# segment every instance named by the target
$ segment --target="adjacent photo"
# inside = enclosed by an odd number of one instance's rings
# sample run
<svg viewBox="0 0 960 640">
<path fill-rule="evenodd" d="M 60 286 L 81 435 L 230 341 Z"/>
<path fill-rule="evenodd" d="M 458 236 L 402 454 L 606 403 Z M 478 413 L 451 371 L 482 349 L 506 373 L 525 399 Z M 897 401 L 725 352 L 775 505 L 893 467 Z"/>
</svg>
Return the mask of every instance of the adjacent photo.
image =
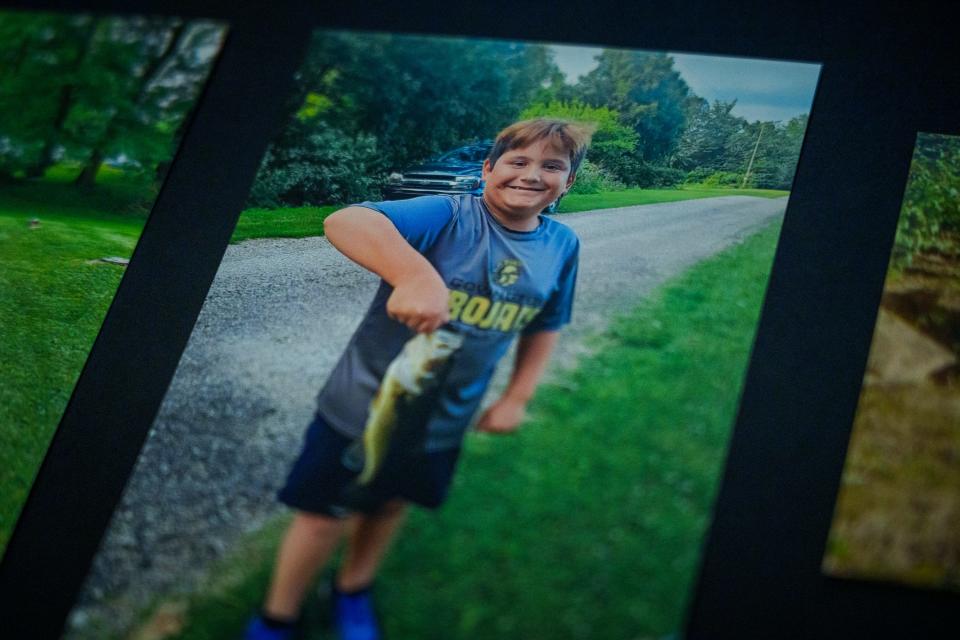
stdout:
<svg viewBox="0 0 960 640">
<path fill-rule="evenodd" d="M 287 102 L 287 117 L 268 150 L 164 402 L 68 623 L 65 638 L 465 638 L 664 638 L 680 632 L 717 488 L 781 225 L 798 161 L 819 71 L 819 64 L 546 43 L 317 30 Z"/>
<path fill-rule="evenodd" d="M 920 132 L 917 139 L 854 422 L 837 503 L 822 570 L 835 577 L 891 582 L 929 589 L 960 590 L 960 198 L 960 137 Z"/>
<path fill-rule="evenodd" d="M 226 34 L 224 24 L 166 17 L 121 17 L 24 12 L 0 10 L 0 308 L 0 549 L 3 553 L 48 447 L 119 284 Z"/>
</svg>

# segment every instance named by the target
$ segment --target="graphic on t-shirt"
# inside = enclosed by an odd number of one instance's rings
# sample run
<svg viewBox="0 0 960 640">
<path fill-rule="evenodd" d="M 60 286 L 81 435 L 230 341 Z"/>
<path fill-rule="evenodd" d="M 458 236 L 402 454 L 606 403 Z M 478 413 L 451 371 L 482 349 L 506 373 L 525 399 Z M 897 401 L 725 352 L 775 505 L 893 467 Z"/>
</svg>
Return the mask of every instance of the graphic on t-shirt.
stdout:
<svg viewBox="0 0 960 640">
<path fill-rule="evenodd" d="M 364 458 L 363 469 L 356 482 L 361 485 L 367 485 L 375 478 L 395 433 L 405 430 L 423 430 L 425 421 L 417 419 L 416 412 L 402 410 L 442 382 L 440 372 L 449 359 L 463 344 L 463 336 L 447 330 L 439 329 L 429 334 L 418 334 L 407 342 L 400 353 L 389 365 L 378 390 L 371 403 L 362 441 Z"/>
<path fill-rule="evenodd" d="M 466 325 L 483 329 L 491 329 L 509 333 L 518 331 L 525 327 L 537 314 L 540 310 L 540 306 L 528 306 L 516 302 L 495 300 L 483 295 L 472 295 L 460 290 L 451 290 L 449 300 L 450 321 L 458 321 Z"/>
<path fill-rule="evenodd" d="M 498 285 L 505 286 L 509 286 L 515 284 L 519 278 L 522 265 L 519 260 L 511 259 L 504 259 L 498 265 L 495 271 L 495 280 Z"/>
</svg>

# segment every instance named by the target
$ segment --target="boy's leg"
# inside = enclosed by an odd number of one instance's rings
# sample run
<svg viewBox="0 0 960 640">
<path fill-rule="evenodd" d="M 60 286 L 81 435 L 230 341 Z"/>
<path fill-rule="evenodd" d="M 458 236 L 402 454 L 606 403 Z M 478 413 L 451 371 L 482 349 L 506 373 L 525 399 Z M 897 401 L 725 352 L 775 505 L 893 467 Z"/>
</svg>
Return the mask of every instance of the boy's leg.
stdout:
<svg viewBox="0 0 960 640">
<path fill-rule="evenodd" d="M 287 530 L 278 552 L 271 584 L 264 605 L 264 613 L 276 619 L 293 621 L 298 617 L 306 592 L 319 569 L 329 560 L 339 541 L 344 529 L 344 521 L 323 515 L 297 512 Z"/>
<path fill-rule="evenodd" d="M 351 592 L 368 587 L 373 581 L 380 564 L 407 512 L 407 503 L 400 498 L 385 503 L 377 512 L 370 514 L 360 514 L 354 517 L 344 561 L 336 578 L 337 589 L 342 592 Z"/>
</svg>

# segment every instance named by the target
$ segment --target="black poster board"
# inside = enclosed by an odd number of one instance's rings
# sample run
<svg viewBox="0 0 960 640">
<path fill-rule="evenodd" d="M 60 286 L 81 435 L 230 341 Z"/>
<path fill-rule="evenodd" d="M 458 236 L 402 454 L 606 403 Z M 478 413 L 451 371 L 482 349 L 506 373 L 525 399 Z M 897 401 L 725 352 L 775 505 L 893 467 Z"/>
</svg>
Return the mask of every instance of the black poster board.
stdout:
<svg viewBox="0 0 960 640">
<path fill-rule="evenodd" d="M 960 98 L 950 18 L 932 7 L 886 9 L 849 3 L 647 3 L 625 7 L 617 3 L 500 1 L 483 3 L 282 3 L 242 10 L 229 3 L 34 2 L 28 9 L 201 16 L 225 20 L 231 29 L 226 46 L 87 363 L 0 566 L 0 629 L 15 637 L 57 637 L 177 365 L 267 142 L 282 118 L 283 101 L 311 29 L 319 27 L 514 38 L 822 62 L 822 74 L 770 282 L 720 494 L 688 620 L 687 637 L 749 637 L 930 636 L 937 630 L 960 628 L 957 596 L 825 578 L 819 571 L 915 136 L 918 130 L 957 133 Z"/>
</svg>

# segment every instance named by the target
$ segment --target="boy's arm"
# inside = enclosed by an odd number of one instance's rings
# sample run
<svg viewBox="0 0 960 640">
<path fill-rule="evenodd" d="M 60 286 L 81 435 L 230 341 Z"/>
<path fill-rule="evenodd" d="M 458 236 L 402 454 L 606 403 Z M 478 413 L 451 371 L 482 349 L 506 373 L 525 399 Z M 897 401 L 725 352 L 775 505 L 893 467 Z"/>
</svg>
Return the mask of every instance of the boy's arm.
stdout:
<svg viewBox="0 0 960 640">
<path fill-rule="evenodd" d="M 449 320 L 448 298 L 449 293 L 441 277 L 428 260 L 408 243 L 389 219 L 381 213 L 362 207 L 347 207 L 332 214 L 324 220 L 324 232 L 331 244 L 350 259 L 381 277 L 394 288 L 387 302 L 386 309 L 389 316 L 419 333 L 426 333 L 436 329 Z"/>
<path fill-rule="evenodd" d="M 534 333 L 520 336 L 513 370 L 509 384 L 499 399 L 484 412 L 477 424 L 477 430 L 495 433 L 508 433 L 514 431 L 519 425 L 523 417 L 526 404 L 531 398 L 544 372 L 546 365 L 559 337 L 559 331 L 541 331 Z"/>
</svg>

